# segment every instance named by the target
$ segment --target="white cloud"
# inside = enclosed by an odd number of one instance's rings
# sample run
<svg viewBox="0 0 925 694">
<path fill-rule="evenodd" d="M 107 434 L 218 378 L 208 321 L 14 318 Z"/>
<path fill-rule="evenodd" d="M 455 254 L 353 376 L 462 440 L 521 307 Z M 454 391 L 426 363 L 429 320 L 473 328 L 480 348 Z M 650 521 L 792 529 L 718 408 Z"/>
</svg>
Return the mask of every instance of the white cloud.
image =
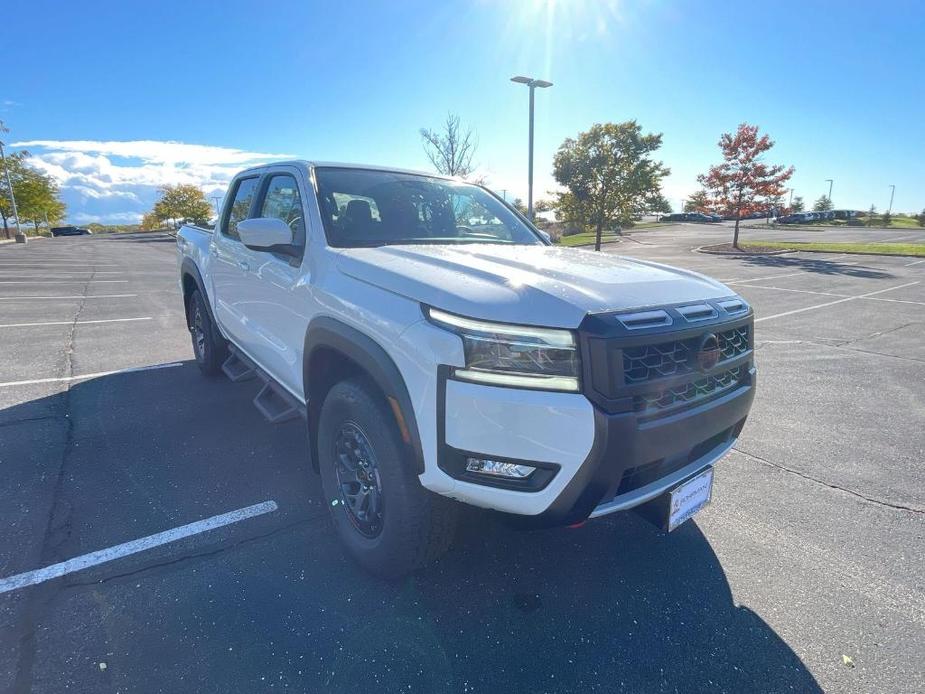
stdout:
<svg viewBox="0 0 925 694">
<path fill-rule="evenodd" d="M 246 166 L 294 156 L 287 154 L 256 152 L 224 147 L 149 140 L 121 141 L 57 140 L 30 140 L 13 143 L 15 147 L 28 148 L 31 153 L 30 162 L 58 182 L 69 211 L 68 219 L 84 223 L 95 221 L 115 223 L 125 222 L 129 215 L 134 221 L 151 208 L 157 196 L 157 187 L 170 184 L 190 184 L 198 186 L 209 196 L 223 193 L 233 175 Z"/>
</svg>

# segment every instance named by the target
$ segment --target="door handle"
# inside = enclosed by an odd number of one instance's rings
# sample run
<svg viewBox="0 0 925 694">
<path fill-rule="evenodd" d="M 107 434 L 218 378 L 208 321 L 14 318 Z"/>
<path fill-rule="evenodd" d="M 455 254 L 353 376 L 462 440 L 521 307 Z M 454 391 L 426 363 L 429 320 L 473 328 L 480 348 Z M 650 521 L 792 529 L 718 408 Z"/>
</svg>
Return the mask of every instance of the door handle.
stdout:
<svg viewBox="0 0 925 694">
<path fill-rule="evenodd" d="M 217 249 L 214 245 L 210 245 L 209 248 L 209 254 L 212 256 L 217 256 Z"/>
<path fill-rule="evenodd" d="M 239 261 L 238 264 L 239 268 L 245 273 L 249 271 L 249 264 L 245 261 Z"/>
</svg>

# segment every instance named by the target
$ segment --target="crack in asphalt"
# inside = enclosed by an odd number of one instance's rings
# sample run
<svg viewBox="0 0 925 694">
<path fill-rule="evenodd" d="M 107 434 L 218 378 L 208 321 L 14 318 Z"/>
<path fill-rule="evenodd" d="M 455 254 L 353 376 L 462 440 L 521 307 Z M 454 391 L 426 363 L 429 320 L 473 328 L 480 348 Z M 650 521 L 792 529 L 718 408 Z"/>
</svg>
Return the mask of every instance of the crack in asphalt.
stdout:
<svg viewBox="0 0 925 694">
<path fill-rule="evenodd" d="M 191 562 L 199 559 L 211 557 L 234 550 L 242 546 L 254 543 L 289 531 L 300 526 L 325 517 L 328 513 L 321 513 L 302 518 L 264 533 L 247 537 L 232 543 L 207 551 L 187 554 L 171 559 L 153 563 L 125 572 L 108 576 L 94 581 L 74 582 L 65 584 L 61 589 L 66 590 L 97 586 L 122 579 L 133 577 L 162 568 Z"/>
<path fill-rule="evenodd" d="M 69 382 L 63 394 L 64 403 L 65 435 L 52 494 L 49 515 L 39 551 L 40 561 L 44 559 L 69 536 L 71 506 L 62 500 L 63 475 L 74 444 L 74 418 L 71 414 L 71 385 Z M 40 587 L 28 595 L 20 630 L 20 645 L 13 688 L 14 692 L 31 692 L 36 649 L 36 628 L 41 608 L 48 605 L 59 590 L 52 583 Z M 65 358 L 62 376 L 73 376 L 74 360 L 74 339 L 78 321 L 85 306 L 90 284 L 96 273 L 94 269 L 84 283 L 81 294 L 82 298 L 77 308 L 65 339 L 64 352 Z"/>
<path fill-rule="evenodd" d="M 917 363 L 925 363 L 925 359 L 921 359 L 916 357 L 903 356 L 870 350 L 861 349 L 856 347 L 848 346 L 857 339 L 846 342 L 828 342 L 809 339 L 777 340 L 769 339 L 766 340 L 759 340 L 756 342 L 755 351 L 760 350 L 764 345 L 779 344 L 803 344 L 817 346 L 827 347 L 838 350 L 850 351 L 859 354 L 864 354 Z M 898 328 L 858 338 L 860 340 L 866 339 L 892 332 Z M 921 321 L 915 321 L 906 325 L 900 326 L 900 328 L 918 324 Z"/>
<path fill-rule="evenodd" d="M 732 447 L 735 451 L 749 458 L 771 467 L 797 476 L 825 487 L 851 495 L 873 504 L 887 508 L 918 514 L 925 514 L 925 509 L 896 503 L 868 496 L 856 491 L 815 477 L 784 465 L 774 462 L 762 457 L 745 451 L 737 447 Z"/>
</svg>

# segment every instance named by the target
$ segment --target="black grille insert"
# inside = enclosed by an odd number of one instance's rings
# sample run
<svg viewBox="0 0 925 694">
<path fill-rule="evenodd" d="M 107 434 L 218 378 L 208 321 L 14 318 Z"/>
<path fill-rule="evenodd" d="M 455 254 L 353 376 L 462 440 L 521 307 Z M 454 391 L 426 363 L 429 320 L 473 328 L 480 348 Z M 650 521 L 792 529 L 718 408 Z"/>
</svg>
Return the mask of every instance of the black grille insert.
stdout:
<svg viewBox="0 0 925 694">
<path fill-rule="evenodd" d="M 697 368 L 694 358 L 703 336 L 693 338 L 627 348 L 623 348 L 623 363 L 625 384 L 630 385 L 642 383 L 662 378 L 693 373 Z M 722 331 L 716 333 L 722 360 L 732 359 L 746 352 L 749 348 L 749 325 L 743 325 L 738 327 Z"/>
<path fill-rule="evenodd" d="M 634 410 L 641 415 L 660 414 L 669 409 L 714 397 L 735 387 L 742 377 L 743 367 L 739 366 L 720 373 L 661 390 L 643 394 L 634 397 Z"/>
</svg>

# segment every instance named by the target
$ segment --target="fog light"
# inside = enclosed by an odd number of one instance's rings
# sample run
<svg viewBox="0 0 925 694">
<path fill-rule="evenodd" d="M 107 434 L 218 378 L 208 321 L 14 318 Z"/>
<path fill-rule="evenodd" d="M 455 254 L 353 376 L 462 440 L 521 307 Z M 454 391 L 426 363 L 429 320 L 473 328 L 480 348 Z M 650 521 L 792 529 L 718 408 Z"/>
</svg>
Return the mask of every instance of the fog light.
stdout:
<svg viewBox="0 0 925 694">
<path fill-rule="evenodd" d="M 524 479 L 530 476 L 534 472 L 536 468 L 531 466 L 498 461 L 487 459 L 480 459 L 469 457 L 467 460 L 466 471 L 471 472 L 515 479 Z"/>
</svg>

